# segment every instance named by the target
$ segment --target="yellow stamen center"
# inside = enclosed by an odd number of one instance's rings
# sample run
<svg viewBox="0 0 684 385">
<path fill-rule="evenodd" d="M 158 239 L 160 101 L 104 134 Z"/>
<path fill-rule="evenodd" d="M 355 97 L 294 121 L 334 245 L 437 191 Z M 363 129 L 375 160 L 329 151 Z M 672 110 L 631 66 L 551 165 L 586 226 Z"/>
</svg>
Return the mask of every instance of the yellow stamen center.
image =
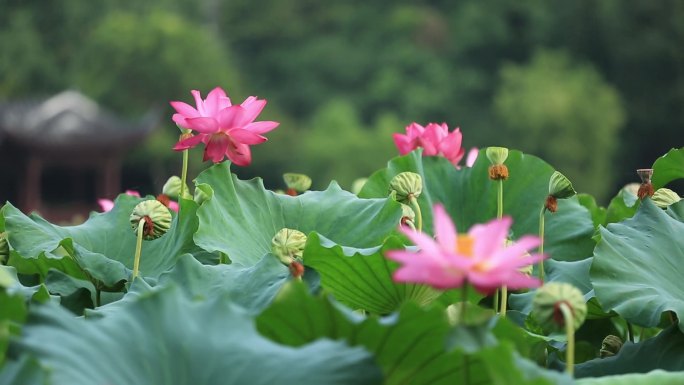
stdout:
<svg viewBox="0 0 684 385">
<path fill-rule="evenodd" d="M 474 238 L 468 235 L 458 235 L 456 241 L 456 253 L 466 256 L 471 257 L 473 256 Z"/>
</svg>

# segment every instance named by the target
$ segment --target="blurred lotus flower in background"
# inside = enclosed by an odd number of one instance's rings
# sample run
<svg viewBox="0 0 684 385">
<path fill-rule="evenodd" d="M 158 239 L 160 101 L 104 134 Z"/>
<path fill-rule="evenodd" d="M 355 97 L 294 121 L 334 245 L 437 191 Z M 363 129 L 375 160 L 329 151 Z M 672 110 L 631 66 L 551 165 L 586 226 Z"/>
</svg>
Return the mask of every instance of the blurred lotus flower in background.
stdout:
<svg viewBox="0 0 684 385">
<path fill-rule="evenodd" d="M 423 149 L 423 156 L 442 156 L 448 159 L 454 166 L 459 167 L 458 164 L 465 154 L 465 150 L 461 147 L 462 143 L 462 135 L 459 128 L 449 133 L 448 127 L 446 123 L 439 124 L 431 123 L 424 127 L 415 122 L 406 127 L 406 134 L 401 134 L 397 133 L 393 134 L 393 138 L 398 149 L 401 155 L 405 155 L 419 147 Z M 477 157 L 477 149 L 470 149 L 466 165 L 470 167 Z"/>
<path fill-rule="evenodd" d="M 452 221 L 442 205 L 435 205 L 433 211 L 436 240 L 423 233 L 402 226 L 400 230 L 420 248 L 417 252 L 405 250 L 392 250 L 387 253 L 388 258 L 399 262 L 403 265 L 394 273 L 394 280 L 398 282 L 421 283 L 440 289 L 458 288 L 470 283 L 477 291 L 488 294 L 503 286 L 513 289 L 537 287 L 541 284 L 539 280 L 521 273 L 519 269 L 537 262 L 546 257 L 541 254 L 528 255 L 527 251 L 536 247 L 540 240 L 534 236 L 523 236 L 518 241 L 506 244 L 506 240 L 512 221 L 510 217 L 493 220 L 485 224 L 479 224 L 472 227 L 467 234 L 458 234 Z"/>
<path fill-rule="evenodd" d="M 114 202 L 112 200 L 108 199 L 98 199 L 98 204 L 99 204 L 102 211 L 103 212 L 107 212 L 111 210 L 114 206 Z M 140 196 L 139 192 L 134 190 L 126 190 L 125 193 L 127 195 L 134 196 L 139 198 Z"/>
<path fill-rule="evenodd" d="M 196 108 L 178 100 L 170 103 L 177 113 L 173 115 L 172 120 L 180 127 L 196 131 L 195 135 L 181 140 L 174 146 L 174 150 L 181 151 L 194 147 L 201 143 L 205 143 L 204 161 L 211 159 L 215 163 L 221 162 L 226 157 L 235 164 L 241 166 L 248 166 L 251 162 L 251 152 L 249 146 L 265 142 L 268 139 L 261 135 L 272 130 L 278 126 L 279 122 L 267 121 L 253 122 L 268 102 L 251 96 L 239 105 L 233 105 L 223 89 L 217 87 L 208 94 L 206 99 L 202 100 L 199 91 L 194 90 L 190 93 L 195 97 Z"/>
<path fill-rule="evenodd" d="M 466 158 L 466 167 L 472 167 L 477 159 L 477 158 L 479 154 L 479 149 L 475 147 L 474 147 L 470 149 Z"/>
</svg>

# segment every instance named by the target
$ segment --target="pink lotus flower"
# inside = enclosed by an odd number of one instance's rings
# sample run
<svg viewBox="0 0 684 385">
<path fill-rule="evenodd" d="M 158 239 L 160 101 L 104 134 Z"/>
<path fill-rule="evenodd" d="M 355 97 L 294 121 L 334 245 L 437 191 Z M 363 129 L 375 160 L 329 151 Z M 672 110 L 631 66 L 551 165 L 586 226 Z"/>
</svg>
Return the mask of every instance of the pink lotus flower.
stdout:
<svg viewBox="0 0 684 385">
<path fill-rule="evenodd" d="M 108 199 L 98 199 L 97 201 L 101 208 L 102 212 L 107 212 L 112 210 L 114 206 L 114 202 L 112 200 Z M 134 190 L 126 190 L 125 193 L 127 195 L 134 196 L 139 198 L 140 196 L 139 192 L 138 192 Z"/>
<path fill-rule="evenodd" d="M 474 147 L 470 149 L 466 158 L 466 167 L 472 167 L 477 159 L 477 158 L 479 154 L 479 149 L 475 147 Z"/>
<path fill-rule="evenodd" d="M 521 267 L 533 264 L 546 257 L 541 254 L 530 255 L 525 253 L 539 244 L 539 238 L 532 236 L 524 236 L 517 241 L 504 246 L 512 220 L 508 217 L 491 221 L 486 224 L 473 226 L 466 234 L 458 234 L 453 223 L 441 205 L 435 205 L 433 210 L 436 241 L 427 235 L 402 226 L 400 230 L 420 248 L 418 252 L 403 250 L 394 250 L 387 253 L 388 258 L 403 264 L 394 274 L 394 280 L 398 282 L 423 283 L 439 289 L 457 288 L 469 283 L 478 291 L 487 294 L 502 286 L 506 286 L 512 289 L 537 287 L 542 283 L 537 279 L 526 275 L 517 270 Z"/>
<path fill-rule="evenodd" d="M 177 113 L 173 115 L 172 120 L 181 127 L 198 132 L 194 136 L 181 140 L 174 146 L 174 150 L 181 151 L 194 147 L 201 143 L 205 143 L 204 161 L 210 159 L 215 163 L 221 162 L 226 157 L 236 165 L 245 166 L 251 164 L 251 152 L 249 146 L 265 142 L 268 139 L 261 135 L 272 130 L 278 126 L 279 122 L 267 121 L 253 122 L 268 102 L 251 96 L 239 105 L 233 105 L 223 89 L 217 87 L 208 94 L 206 99 L 202 100 L 199 91 L 195 90 L 191 91 L 196 103 L 196 108 L 178 100 L 170 103 Z"/>
<path fill-rule="evenodd" d="M 406 134 L 393 133 L 393 138 L 398 149 L 401 155 L 405 155 L 419 147 L 423 148 L 423 156 L 442 156 L 446 158 L 456 167 L 465 154 L 465 150 L 461 147 L 462 141 L 462 135 L 458 127 L 450 134 L 446 123 L 439 124 L 431 123 L 424 127 L 415 122 L 406 127 Z"/>
</svg>

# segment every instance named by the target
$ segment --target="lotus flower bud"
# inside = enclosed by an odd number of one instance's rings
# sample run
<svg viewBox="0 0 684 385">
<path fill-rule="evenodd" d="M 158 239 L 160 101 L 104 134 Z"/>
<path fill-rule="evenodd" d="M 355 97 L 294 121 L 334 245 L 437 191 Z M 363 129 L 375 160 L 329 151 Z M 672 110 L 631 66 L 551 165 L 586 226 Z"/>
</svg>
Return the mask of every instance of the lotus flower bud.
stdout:
<svg viewBox="0 0 684 385">
<path fill-rule="evenodd" d="M 288 194 L 291 195 L 296 195 L 296 193 L 302 193 L 310 189 L 312 182 L 311 178 L 306 175 L 302 174 L 292 173 L 286 173 L 282 175 L 289 193 L 291 191 L 295 194 Z"/>
<path fill-rule="evenodd" d="M 612 357 L 617 354 L 623 345 L 623 341 L 619 337 L 612 335 L 608 335 L 603 339 L 602 344 L 600 351 L 600 358 Z"/>
<path fill-rule="evenodd" d="M 422 192 L 423 183 L 422 182 L 422 178 L 419 174 L 411 172 L 402 172 L 391 179 L 389 187 L 389 191 L 399 203 L 408 203 L 411 197 L 418 198 Z"/>
<path fill-rule="evenodd" d="M 587 313 L 587 308 L 582 293 L 574 286 L 566 283 L 550 282 L 538 289 L 533 300 L 533 307 L 532 314 L 545 331 L 555 331 L 562 330 L 565 326 L 565 320 L 560 308 L 562 304 L 568 305 L 572 313 L 575 330 L 579 328 L 585 320 Z"/>
<path fill-rule="evenodd" d="M 493 180 L 505 180 L 508 178 L 509 174 L 507 166 L 503 163 L 507 160 L 509 149 L 502 147 L 488 147 L 486 150 L 486 156 L 490 161 L 491 165 L 488 170 L 489 172 L 489 178 Z"/>
<path fill-rule="evenodd" d="M 657 206 L 664 209 L 673 204 L 679 202 L 682 198 L 675 192 L 669 189 L 665 188 L 661 188 L 656 190 L 651 199 Z"/>
<path fill-rule="evenodd" d="M 368 178 L 359 178 L 355 180 L 354 180 L 351 187 L 351 192 L 354 194 L 358 195 L 368 180 Z"/>
<path fill-rule="evenodd" d="M 643 199 L 646 197 L 652 197 L 654 194 L 654 190 L 653 186 L 651 182 L 651 178 L 653 174 L 653 169 L 638 169 L 637 172 L 642 182 L 637 193 L 638 199 Z"/>
<path fill-rule="evenodd" d="M 7 236 L 5 232 L 1 232 L 0 235 L 0 265 L 5 264 L 6 264 L 9 258 L 10 253 L 9 246 L 7 239 Z"/>
<path fill-rule="evenodd" d="M 570 180 L 561 173 L 555 170 L 550 179 L 549 184 L 549 195 L 554 197 L 558 199 L 567 199 L 577 194 L 571 183 Z"/>
<path fill-rule="evenodd" d="M 296 260 L 301 260 L 303 256 L 303 253 L 307 239 L 306 235 L 298 230 L 283 228 L 276 233 L 276 234 L 272 239 L 272 253 L 277 256 L 282 263 L 289 266 Z"/>
<path fill-rule="evenodd" d="M 143 239 L 148 240 L 152 240 L 160 237 L 166 233 L 171 227 L 172 216 L 168 208 L 160 202 L 156 200 L 147 200 L 136 205 L 130 216 L 130 222 L 133 229 L 136 233 L 141 220 L 144 220 L 143 229 Z"/>
<path fill-rule="evenodd" d="M 182 180 L 177 176 L 171 176 L 163 186 L 162 191 L 163 194 L 168 196 L 174 199 L 178 200 L 181 190 Z M 192 199 L 192 197 L 189 193 L 189 190 L 187 184 L 184 187 L 185 197 L 184 195 L 183 199 Z"/>
</svg>

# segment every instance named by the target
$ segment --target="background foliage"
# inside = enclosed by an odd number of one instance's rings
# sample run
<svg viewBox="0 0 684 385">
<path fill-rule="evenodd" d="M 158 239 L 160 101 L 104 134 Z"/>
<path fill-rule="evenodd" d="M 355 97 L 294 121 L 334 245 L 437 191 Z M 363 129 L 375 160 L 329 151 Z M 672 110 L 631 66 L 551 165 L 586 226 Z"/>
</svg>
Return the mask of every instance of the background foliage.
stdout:
<svg viewBox="0 0 684 385">
<path fill-rule="evenodd" d="M 153 106 L 162 106 L 169 115 L 168 99 L 190 101 L 189 89 L 207 90 L 221 84 L 236 100 L 253 94 L 270 100 L 263 118 L 282 121 L 282 127 L 271 135 L 272 141 L 255 149 L 255 164 L 239 172 L 245 176 L 262 175 L 271 188 L 279 185 L 282 171 L 310 173 L 317 188 L 325 187 L 333 176 L 346 188 L 357 177 L 369 175 L 395 153 L 389 133 L 401 131 L 409 122 L 443 122 L 463 128 L 466 147 L 504 144 L 538 154 L 575 179 L 578 190 L 595 194 L 601 202 L 620 185 L 637 179 L 630 170 L 648 166 L 678 141 L 684 121 L 684 22 L 684 3 L 674 0 L 652 2 L 629 0 L 554 2 L 538 1 L 431 1 L 289 0 L 236 1 L 208 0 L 103 1 L 69 0 L 57 2 L 2 0 L 0 10 L 0 100 L 11 100 L 77 88 L 120 113 L 136 118 Z M 168 150 L 178 131 L 164 118 L 160 132 L 129 158 L 128 170 L 144 170 L 138 179 L 128 176 L 124 187 L 157 188 L 171 172 L 177 173 L 179 158 Z M 618 173 L 612 165 L 622 164 Z"/>
</svg>

